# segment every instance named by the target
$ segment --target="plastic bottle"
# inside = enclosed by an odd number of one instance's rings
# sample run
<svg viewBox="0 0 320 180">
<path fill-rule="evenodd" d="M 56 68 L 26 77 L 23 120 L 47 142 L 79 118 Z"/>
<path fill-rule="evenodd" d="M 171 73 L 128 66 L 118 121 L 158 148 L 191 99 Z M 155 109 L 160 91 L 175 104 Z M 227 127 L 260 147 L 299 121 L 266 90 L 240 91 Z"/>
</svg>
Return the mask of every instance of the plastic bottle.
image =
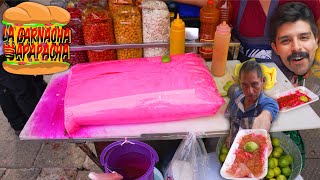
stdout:
<svg viewBox="0 0 320 180">
<path fill-rule="evenodd" d="M 176 19 L 171 23 L 170 34 L 170 55 L 181 54 L 183 54 L 185 51 L 185 24 L 178 14 Z"/>
<path fill-rule="evenodd" d="M 231 30 L 230 26 L 224 21 L 223 22 L 223 23 L 218 26 L 216 31 L 215 34 L 215 38 L 214 36 L 215 41 L 213 46 L 213 50 L 212 63 L 211 70 L 213 75 L 219 77 L 224 75 L 225 74 L 226 64 L 228 54 L 229 44 L 230 44 Z"/>
<path fill-rule="evenodd" d="M 229 0 L 219 0 L 219 2 L 217 4 L 217 8 L 219 9 L 220 13 L 220 19 L 219 23 L 223 23 L 221 22 L 226 21 L 227 24 L 231 24 L 230 23 L 232 16 L 232 6 Z"/>
<path fill-rule="evenodd" d="M 200 9 L 200 42 L 213 42 L 214 40 L 214 34 L 216 30 L 217 25 L 219 24 L 219 20 L 220 12 L 216 7 L 213 0 L 208 0 L 207 5 Z M 201 55 L 204 59 L 212 59 L 212 46 L 210 45 L 208 46 L 204 46 L 199 48 L 199 51 Z"/>
</svg>

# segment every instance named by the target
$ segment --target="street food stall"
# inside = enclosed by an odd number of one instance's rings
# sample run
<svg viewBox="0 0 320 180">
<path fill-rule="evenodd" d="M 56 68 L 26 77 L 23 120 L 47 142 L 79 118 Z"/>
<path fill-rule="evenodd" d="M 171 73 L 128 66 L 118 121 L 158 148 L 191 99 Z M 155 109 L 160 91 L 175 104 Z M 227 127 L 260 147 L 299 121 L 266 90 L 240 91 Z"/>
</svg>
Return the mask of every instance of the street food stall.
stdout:
<svg viewBox="0 0 320 180">
<path fill-rule="evenodd" d="M 123 139 L 148 140 L 161 140 L 182 139 L 190 132 L 201 132 L 203 137 L 220 137 L 226 135 L 229 129 L 229 120 L 224 117 L 224 112 L 229 101 L 229 98 L 225 96 L 224 86 L 228 81 L 232 81 L 236 67 L 241 62 L 236 59 L 240 44 L 236 41 L 231 41 L 229 50 L 231 55 L 226 63 L 226 67 L 225 74 L 220 77 L 210 76 L 214 83 L 214 86 L 223 97 L 225 102 L 216 112 L 209 115 L 196 117 L 192 116 L 178 119 L 161 121 L 149 121 L 145 118 L 143 123 L 111 124 L 102 124 L 84 125 L 71 133 L 65 125 L 66 113 L 67 89 L 71 87 L 69 83 L 74 83 L 72 76 L 74 73 L 74 69 L 81 67 L 77 65 L 73 68 L 67 71 L 53 75 L 44 93 L 32 115 L 19 136 L 21 140 L 65 141 L 75 143 L 99 166 L 103 169 L 94 153 L 89 149 L 85 142 L 113 141 Z M 110 6 L 110 11 L 115 14 L 109 14 L 109 11 L 102 10 L 94 6 L 78 7 L 83 10 L 81 16 L 79 11 L 71 8 L 70 13 L 73 18 L 68 27 L 75 30 L 75 40 L 70 48 L 71 54 L 70 64 L 89 62 L 87 66 L 94 63 L 105 63 L 100 61 L 108 61 L 117 59 L 121 61 L 125 59 L 139 59 L 143 62 L 154 60 L 161 60 L 163 56 L 168 56 L 170 44 L 169 41 L 168 31 L 163 31 L 161 36 L 157 37 L 149 34 L 156 32 L 148 26 L 154 26 L 153 19 L 146 18 L 151 25 L 142 24 L 140 10 L 136 6 L 132 7 L 126 3 L 121 11 L 117 10 L 117 6 Z M 320 128 L 320 118 L 308 104 L 303 105 L 305 106 L 286 112 L 280 112 L 276 120 L 272 124 L 270 132 L 277 132 Z M 285 92 L 294 88 L 290 82 L 277 66 L 275 63 L 263 63 L 267 68 L 275 68 L 276 72 L 276 82 L 272 88 L 265 90 L 265 94 L 275 99 Z M 187 47 L 198 47 L 211 46 L 215 43 L 209 41 L 182 42 Z M 199 58 L 200 55 L 186 53 L 178 57 L 190 57 Z M 159 12 L 166 10 L 147 6 L 141 6 Z M 211 62 L 205 62 L 206 72 L 210 72 Z M 142 33 L 142 27 L 147 28 L 149 36 Z M 85 113 L 78 109 L 81 106 L 73 108 L 78 114 Z M 165 23 L 161 22 L 160 30 L 163 28 Z M 99 88 L 100 84 L 96 84 L 94 88 Z M 125 12 L 131 12 L 131 14 L 122 14 Z M 82 27 L 79 25 L 82 20 Z M 153 15 L 157 18 L 157 14 Z"/>
</svg>

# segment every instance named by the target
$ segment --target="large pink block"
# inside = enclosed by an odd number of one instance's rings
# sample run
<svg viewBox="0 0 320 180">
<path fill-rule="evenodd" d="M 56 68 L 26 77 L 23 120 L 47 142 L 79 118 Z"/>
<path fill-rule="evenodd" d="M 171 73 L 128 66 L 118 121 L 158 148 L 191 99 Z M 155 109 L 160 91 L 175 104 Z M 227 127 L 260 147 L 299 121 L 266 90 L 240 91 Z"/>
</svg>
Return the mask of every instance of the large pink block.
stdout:
<svg viewBox="0 0 320 180">
<path fill-rule="evenodd" d="M 111 61 L 107 61 L 99 63 L 78 64 L 72 68 L 69 74 L 67 88 L 65 98 L 65 127 L 68 133 L 71 134 L 78 130 L 80 126 L 91 125 L 106 125 L 159 122 L 166 121 L 171 121 L 213 115 L 224 102 L 223 98 L 219 95 L 213 79 L 202 58 L 194 54 L 187 54 L 183 55 L 171 56 L 171 63 L 162 63 L 160 57 Z"/>
</svg>

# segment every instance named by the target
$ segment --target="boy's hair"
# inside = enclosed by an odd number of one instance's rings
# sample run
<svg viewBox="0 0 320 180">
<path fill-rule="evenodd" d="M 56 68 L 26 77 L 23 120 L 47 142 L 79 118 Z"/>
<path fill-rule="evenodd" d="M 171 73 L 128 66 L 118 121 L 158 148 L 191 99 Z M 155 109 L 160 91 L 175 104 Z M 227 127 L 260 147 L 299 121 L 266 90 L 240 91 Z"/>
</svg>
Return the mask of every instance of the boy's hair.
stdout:
<svg viewBox="0 0 320 180">
<path fill-rule="evenodd" d="M 244 62 L 240 70 L 239 74 L 239 78 L 241 78 L 241 74 L 245 72 L 249 72 L 254 71 L 258 74 L 257 75 L 258 78 L 262 78 L 262 69 L 260 65 L 256 61 L 252 60 L 247 60 L 249 61 Z"/>
<path fill-rule="evenodd" d="M 299 20 L 302 20 L 308 23 L 311 27 L 312 32 L 315 38 L 316 37 L 318 36 L 318 31 L 317 26 L 315 22 L 314 16 L 312 12 L 309 8 L 308 6 L 303 3 L 299 2 L 291 2 L 283 5 L 279 7 L 278 8 L 273 15 L 271 19 L 270 26 L 270 31 L 271 39 L 274 43 L 275 42 L 278 28 L 282 25 L 289 22 L 293 23 Z"/>
</svg>

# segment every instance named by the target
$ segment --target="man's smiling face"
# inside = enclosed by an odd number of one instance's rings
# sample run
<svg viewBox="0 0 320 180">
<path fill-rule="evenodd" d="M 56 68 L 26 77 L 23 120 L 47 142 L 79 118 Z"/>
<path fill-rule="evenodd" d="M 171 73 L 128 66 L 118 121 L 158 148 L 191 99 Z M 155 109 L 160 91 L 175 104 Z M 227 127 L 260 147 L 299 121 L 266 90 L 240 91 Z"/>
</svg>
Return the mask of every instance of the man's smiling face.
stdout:
<svg viewBox="0 0 320 180">
<path fill-rule="evenodd" d="M 310 68 L 314 62 L 316 49 L 318 48 L 318 43 L 317 45 L 318 38 L 313 35 L 310 25 L 306 21 L 298 20 L 299 21 L 285 23 L 278 28 L 276 37 L 275 42 L 272 43 L 272 47 L 276 54 L 279 55 L 282 61 L 288 69 L 298 75 L 304 75 Z"/>
</svg>

